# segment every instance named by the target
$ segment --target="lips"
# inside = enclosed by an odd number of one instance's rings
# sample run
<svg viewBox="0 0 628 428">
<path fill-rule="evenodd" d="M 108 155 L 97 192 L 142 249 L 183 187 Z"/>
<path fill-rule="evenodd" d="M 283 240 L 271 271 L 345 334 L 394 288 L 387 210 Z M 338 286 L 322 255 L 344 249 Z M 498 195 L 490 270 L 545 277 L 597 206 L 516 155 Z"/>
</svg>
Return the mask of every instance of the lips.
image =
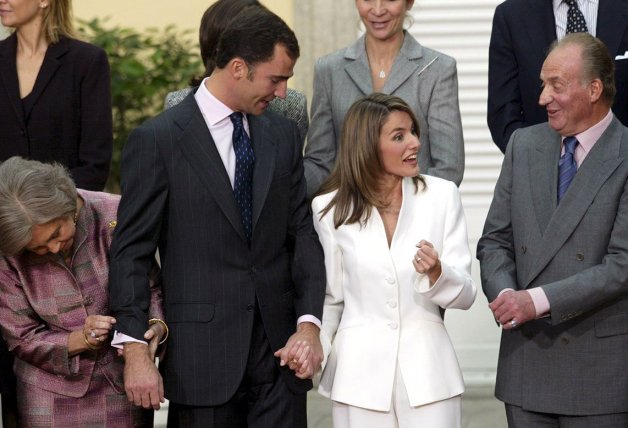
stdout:
<svg viewBox="0 0 628 428">
<path fill-rule="evenodd" d="M 404 159 L 403 158 L 403 162 L 413 163 L 416 162 L 417 158 L 417 155 L 415 154 L 409 156 Z"/>
</svg>

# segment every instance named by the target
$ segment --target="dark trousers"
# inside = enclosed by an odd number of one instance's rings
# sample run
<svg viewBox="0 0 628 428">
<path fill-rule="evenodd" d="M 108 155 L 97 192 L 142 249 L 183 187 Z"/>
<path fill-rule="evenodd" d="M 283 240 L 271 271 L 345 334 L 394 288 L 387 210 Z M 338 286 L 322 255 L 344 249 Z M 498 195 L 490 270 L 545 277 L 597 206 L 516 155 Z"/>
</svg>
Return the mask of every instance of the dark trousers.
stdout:
<svg viewBox="0 0 628 428">
<path fill-rule="evenodd" d="M 255 319 L 246 371 L 243 380 L 235 394 L 228 402 L 220 406 L 204 407 L 191 406 L 170 402 L 167 428 L 307 428 L 306 401 L 306 394 L 295 394 L 290 391 L 279 371 L 278 365 L 266 336 L 258 311 L 256 311 Z"/>
<path fill-rule="evenodd" d="M 0 395 L 2 407 L 2 420 L 3 428 L 13 428 L 17 426 L 17 409 L 16 380 L 12 369 L 13 361 L 13 357 L 10 353 L 3 339 L 0 336 Z"/>
<path fill-rule="evenodd" d="M 600 415 L 592 415 L 578 416 L 562 415 L 534 412 L 528 411 L 514 405 L 506 404 L 506 414 L 509 428 L 527 428 L 531 427 L 546 428 L 624 428 L 628 427 L 628 413 L 623 413 Z"/>
</svg>

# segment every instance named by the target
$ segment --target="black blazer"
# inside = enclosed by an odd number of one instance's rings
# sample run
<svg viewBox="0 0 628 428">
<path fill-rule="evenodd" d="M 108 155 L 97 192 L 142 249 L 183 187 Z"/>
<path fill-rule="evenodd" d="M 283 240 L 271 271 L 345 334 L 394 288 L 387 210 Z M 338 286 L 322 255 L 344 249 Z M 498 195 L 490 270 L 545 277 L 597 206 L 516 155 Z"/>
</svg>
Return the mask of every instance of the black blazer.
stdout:
<svg viewBox="0 0 628 428">
<path fill-rule="evenodd" d="M 258 117 L 249 116 L 252 143 L 256 155 L 253 182 L 253 232 L 250 248 L 246 239 L 228 175 L 192 93 L 179 104 L 148 121 L 132 132 L 123 150 L 121 177 L 122 198 L 119 208 L 117 225 L 110 256 L 110 306 L 117 321 L 116 330 L 140 339 L 147 327 L 149 262 L 158 248 L 162 265 L 164 311 L 170 332 L 164 359 L 160 363 L 167 398 L 177 403 L 199 406 L 221 405 L 233 396 L 243 377 L 248 357 L 256 303 L 259 308 L 263 325 L 273 351 L 279 349 L 295 331 L 297 317 L 308 313 L 321 319 L 325 288 L 324 257 L 307 203 L 298 129 L 294 123 L 270 111 Z M 292 392 L 303 392 L 311 388 L 311 382 L 298 379 L 285 366 L 282 371 Z"/>
<path fill-rule="evenodd" d="M 541 91 L 540 80 L 540 71 L 550 45 L 556 38 L 556 28 L 552 0 L 507 0 L 496 7 L 495 11 L 489 51 L 489 75 L 487 120 L 493 140 L 503 153 L 514 129 L 547 121 L 547 111 L 538 104 Z M 628 0 L 599 0 L 596 36 L 605 43 L 612 57 L 625 54 L 628 49 Z M 617 93 L 613 109 L 614 114 L 624 125 L 628 125 L 628 59 L 615 60 Z"/>
<path fill-rule="evenodd" d="M 91 190 L 102 190 L 108 177 L 113 141 L 110 79 L 109 66 L 106 54 L 102 49 L 81 41 L 65 38 L 49 46 L 32 91 L 29 97 L 34 97 L 32 110 L 25 115 L 20 97 L 16 63 L 17 37 L 15 33 L 0 43 L 0 161 L 16 155 L 42 161 L 56 161 L 68 167 L 78 187 Z"/>
</svg>

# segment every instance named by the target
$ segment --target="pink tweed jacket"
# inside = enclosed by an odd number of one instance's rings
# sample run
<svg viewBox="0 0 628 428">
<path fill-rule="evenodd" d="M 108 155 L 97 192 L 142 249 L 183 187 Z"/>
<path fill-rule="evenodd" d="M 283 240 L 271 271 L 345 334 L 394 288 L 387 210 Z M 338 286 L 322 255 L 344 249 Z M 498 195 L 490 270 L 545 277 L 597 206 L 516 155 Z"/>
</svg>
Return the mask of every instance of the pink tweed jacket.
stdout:
<svg viewBox="0 0 628 428">
<path fill-rule="evenodd" d="M 120 196 L 97 192 L 78 190 L 85 203 L 77 221 L 74 250 L 70 265 L 66 266 L 60 255 L 51 254 L 40 256 L 30 252 L 24 252 L 14 257 L 0 258 L 0 326 L 9 348 L 15 356 L 14 371 L 18 380 L 38 387 L 42 389 L 71 397 L 81 397 L 88 391 L 93 371 L 98 364 L 113 388 L 123 394 L 123 361 L 108 344 L 99 352 L 85 352 L 69 358 L 67 344 L 70 332 L 82 328 L 85 318 L 92 314 L 105 315 L 109 313 L 108 302 L 108 271 L 109 249 L 116 222 L 116 213 Z M 151 317 L 162 318 L 160 286 L 152 286 Z"/>
</svg>

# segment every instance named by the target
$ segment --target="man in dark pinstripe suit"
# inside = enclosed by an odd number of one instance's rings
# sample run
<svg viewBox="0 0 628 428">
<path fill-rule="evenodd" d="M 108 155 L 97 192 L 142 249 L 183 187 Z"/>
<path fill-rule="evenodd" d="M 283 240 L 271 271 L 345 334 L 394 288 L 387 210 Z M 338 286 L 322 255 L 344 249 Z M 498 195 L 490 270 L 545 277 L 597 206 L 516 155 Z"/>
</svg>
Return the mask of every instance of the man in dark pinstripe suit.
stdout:
<svg viewBox="0 0 628 428">
<path fill-rule="evenodd" d="M 217 48 L 217 69 L 191 94 L 178 105 L 141 125 L 131 134 L 124 150 L 122 165 L 122 194 L 116 235 L 112 244 L 110 278 L 111 308 L 117 320 L 115 342 L 124 343 L 125 387 L 129 399 L 142 406 L 158 408 L 164 396 L 170 400 L 169 427 L 306 427 L 305 396 L 323 355 L 318 336 L 325 289 L 323 254 L 312 224 L 308 205 L 296 124 L 265 109 L 273 98 L 285 96 L 287 82 L 300 51 L 294 34 L 281 19 L 264 8 L 251 8 L 241 13 L 225 32 Z M 157 372 L 145 344 L 138 343 L 147 327 L 148 263 L 157 248 L 161 256 L 165 313 L 170 332 L 163 359 Z M 229 117 L 235 112 L 244 113 L 244 125 L 255 156 L 252 184 L 252 234 L 248 240 L 234 192 L 235 160 L 232 138 L 234 127 Z"/>
</svg>

